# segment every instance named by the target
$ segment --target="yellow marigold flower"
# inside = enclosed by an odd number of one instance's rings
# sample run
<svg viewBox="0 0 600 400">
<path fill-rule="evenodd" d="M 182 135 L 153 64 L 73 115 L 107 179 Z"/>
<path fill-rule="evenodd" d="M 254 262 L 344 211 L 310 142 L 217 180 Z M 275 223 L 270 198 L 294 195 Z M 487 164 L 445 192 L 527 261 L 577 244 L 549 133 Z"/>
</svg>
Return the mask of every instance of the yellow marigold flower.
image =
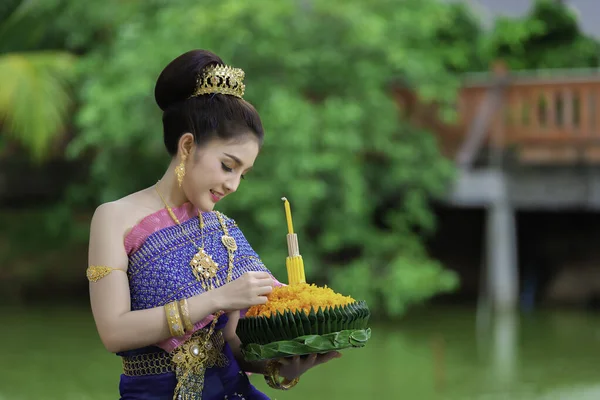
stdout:
<svg viewBox="0 0 600 400">
<path fill-rule="evenodd" d="M 265 316 L 269 317 L 278 311 L 282 313 L 287 310 L 294 312 L 297 310 L 303 311 L 307 316 L 312 308 L 316 311 L 320 307 L 324 309 L 337 306 L 343 306 L 356 302 L 353 298 L 336 293 L 331 289 L 327 287 L 319 287 L 313 284 L 301 283 L 291 285 L 276 287 L 268 296 L 267 304 L 254 306 L 249 309 L 245 315 L 249 317 Z"/>
</svg>

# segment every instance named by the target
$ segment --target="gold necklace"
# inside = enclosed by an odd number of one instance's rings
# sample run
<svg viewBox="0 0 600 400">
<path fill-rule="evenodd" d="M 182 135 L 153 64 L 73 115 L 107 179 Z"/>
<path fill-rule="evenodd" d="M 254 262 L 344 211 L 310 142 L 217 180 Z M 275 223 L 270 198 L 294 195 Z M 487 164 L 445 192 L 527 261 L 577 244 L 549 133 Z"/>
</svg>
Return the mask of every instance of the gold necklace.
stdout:
<svg viewBox="0 0 600 400">
<path fill-rule="evenodd" d="M 155 190 L 163 202 L 169 214 L 175 223 L 179 226 L 186 237 L 198 251 L 193 257 L 190 262 L 190 266 L 195 277 L 201 284 L 204 290 L 209 290 L 221 285 L 220 281 L 217 274 L 219 266 L 210 255 L 205 252 L 204 247 L 204 226 L 202 214 L 198 209 L 199 226 L 202 241 L 199 247 L 188 234 L 185 229 L 168 204 L 155 184 Z M 228 250 L 236 251 L 237 245 L 233 237 L 229 236 L 225 224 L 222 220 L 220 213 L 216 212 L 217 216 L 225 234 L 221 238 L 222 242 Z"/>
</svg>

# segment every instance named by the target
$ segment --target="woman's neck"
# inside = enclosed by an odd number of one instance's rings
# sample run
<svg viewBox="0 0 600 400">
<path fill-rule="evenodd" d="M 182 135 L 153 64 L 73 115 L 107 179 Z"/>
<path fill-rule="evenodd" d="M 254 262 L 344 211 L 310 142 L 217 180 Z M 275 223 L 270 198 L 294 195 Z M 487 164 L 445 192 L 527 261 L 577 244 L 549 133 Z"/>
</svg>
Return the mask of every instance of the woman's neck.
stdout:
<svg viewBox="0 0 600 400">
<path fill-rule="evenodd" d="M 170 207 L 175 208 L 180 206 L 189 201 L 182 188 L 179 187 L 175 173 L 175 164 L 172 162 L 166 172 L 156 184 L 156 188 Z"/>
</svg>

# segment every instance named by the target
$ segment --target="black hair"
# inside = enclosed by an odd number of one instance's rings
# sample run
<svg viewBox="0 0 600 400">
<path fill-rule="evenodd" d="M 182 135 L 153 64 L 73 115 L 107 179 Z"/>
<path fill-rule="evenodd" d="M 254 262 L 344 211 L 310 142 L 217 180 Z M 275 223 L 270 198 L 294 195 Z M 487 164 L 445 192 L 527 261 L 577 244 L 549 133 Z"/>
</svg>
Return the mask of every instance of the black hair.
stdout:
<svg viewBox="0 0 600 400">
<path fill-rule="evenodd" d="M 155 99 L 157 104 L 163 112 L 163 131 L 165 147 L 171 156 L 175 156 L 177 152 L 178 141 L 182 135 L 188 132 L 192 134 L 197 145 L 201 146 L 216 138 L 227 140 L 235 139 L 249 133 L 255 134 L 260 146 L 263 142 L 264 132 L 260 116 L 254 107 L 248 102 L 232 95 L 218 94 L 207 94 L 191 97 L 196 88 L 198 75 L 206 68 L 216 64 L 225 64 L 216 54 L 205 50 L 192 50 L 177 57 L 167 65 L 158 77 L 155 88 Z"/>
</svg>

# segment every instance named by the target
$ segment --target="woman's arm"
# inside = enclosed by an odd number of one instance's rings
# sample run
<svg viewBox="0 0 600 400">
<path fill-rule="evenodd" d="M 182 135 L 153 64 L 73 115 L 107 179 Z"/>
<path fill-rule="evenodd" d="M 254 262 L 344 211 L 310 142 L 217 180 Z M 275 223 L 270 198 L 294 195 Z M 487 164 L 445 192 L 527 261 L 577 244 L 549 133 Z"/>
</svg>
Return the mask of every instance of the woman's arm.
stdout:
<svg viewBox="0 0 600 400">
<path fill-rule="evenodd" d="M 118 203 L 107 203 L 96 210 L 91 223 L 88 262 L 90 266 L 107 266 L 117 270 L 95 282 L 90 282 L 89 288 L 92 311 L 100 338 L 108 351 L 117 352 L 152 345 L 171 336 L 164 308 L 160 307 L 136 311 L 131 311 L 129 286 L 126 272 L 128 264 L 128 258 L 123 243 L 128 208 Z M 213 292 L 207 292 L 188 299 L 189 312 L 193 324 L 222 308 Z"/>
<path fill-rule="evenodd" d="M 237 325 L 240 317 L 240 311 L 235 311 L 228 314 L 229 319 L 224 329 L 224 338 L 231 348 L 234 355 L 242 371 L 260 374 L 264 374 L 266 365 L 266 362 L 262 361 L 258 362 L 249 362 L 245 360 L 241 352 L 241 341 L 237 335 L 236 332 Z"/>
</svg>

